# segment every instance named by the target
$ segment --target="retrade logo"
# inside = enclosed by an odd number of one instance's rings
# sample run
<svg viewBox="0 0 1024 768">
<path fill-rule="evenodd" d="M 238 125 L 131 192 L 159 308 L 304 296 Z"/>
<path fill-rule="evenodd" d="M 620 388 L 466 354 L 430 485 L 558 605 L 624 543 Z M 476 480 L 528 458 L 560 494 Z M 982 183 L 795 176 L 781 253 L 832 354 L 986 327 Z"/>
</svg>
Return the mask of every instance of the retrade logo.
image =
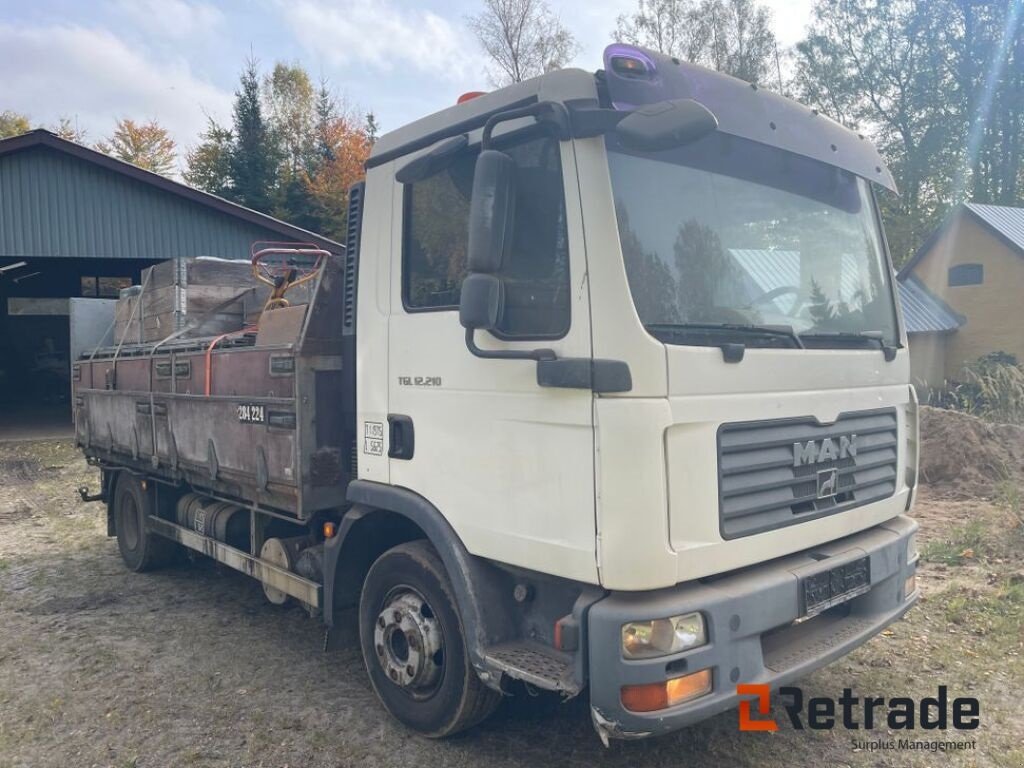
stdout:
<svg viewBox="0 0 1024 768">
<path fill-rule="evenodd" d="M 752 699 L 741 699 L 739 706 L 739 731 L 778 731 L 778 725 L 774 719 L 768 719 L 754 720 L 751 715 L 751 709 Z M 758 711 L 759 715 L 770 715 L 771 711 L 770 694 L 770 686 L 763 684 L 737 684 L 737 694 L 742 696 L 747 695 L 757 696 Z"/>
<path fill-rule="evenodd" d="M 830 730 L 838 726 L 850 730 L 885 728 L 893 731 L 928 730 L 974 730 L 980 726 L 980 702 L 972 697 L 958 697 L 950 700 L 946 686 L 939 686 L 936 697 L 925 697 L 917 701 L 908 697 L 855 697 L 849 688 L 844 689 L 840 698 L 816 697 L 805 699 L 801 687 L 785 686 L 778 690 L 783 699 L 782 707 L 794 730 Z M 771 689 L 767 684 L 737 684 L 737 696 L 746 697 L 739 701 L 739 731 L 776 731 L 780 727 L 772 715 Z M 752 706 L 756 700 L 758 717 L 753 717 Z"/>
</svg>

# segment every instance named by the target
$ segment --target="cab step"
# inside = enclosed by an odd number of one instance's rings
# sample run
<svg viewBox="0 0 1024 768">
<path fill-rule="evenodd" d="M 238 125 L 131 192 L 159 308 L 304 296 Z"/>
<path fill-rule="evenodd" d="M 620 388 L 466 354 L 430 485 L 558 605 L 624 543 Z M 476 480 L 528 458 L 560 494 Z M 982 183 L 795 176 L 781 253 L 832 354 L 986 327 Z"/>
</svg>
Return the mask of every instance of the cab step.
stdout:
<svg viewBox="0 0 1024 768">
<path fill-rule="evenodd" d="M 520 680 L 541 689 L 561 692 L 569 696 L 574 696 L 582 690 L 582 685 L 574 678 L 572 657 L 536 642 L 531 641 L 506 642 L 485 649 L 485 660 L 489 665 L 514 679 Z"/>
</svg>

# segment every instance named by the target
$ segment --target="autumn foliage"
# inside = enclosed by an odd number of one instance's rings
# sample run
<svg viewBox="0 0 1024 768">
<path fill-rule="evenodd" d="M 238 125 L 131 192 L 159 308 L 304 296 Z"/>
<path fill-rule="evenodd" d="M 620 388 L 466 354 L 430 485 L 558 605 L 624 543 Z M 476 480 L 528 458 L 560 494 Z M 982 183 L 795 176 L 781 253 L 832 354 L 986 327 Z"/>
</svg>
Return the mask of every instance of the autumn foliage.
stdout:
<svg viewBox="0 0 1024 768">
<path fill-rule="evenodd" d="M 153 120 L 141 124 L 126 118 L 118 121 L 110 140 L 98 142 L 96 148 L 100 151 L 149 171 L 167 176 L 176 170 L 176 145 L 166 129 Z"/>
<path fill-rule="evenodd" d="M 248 61 L 241 75 L 230 128 L 211 120 L 198 145 L 189 149 L 184 177 L 188 184 L 334 239 L 345 238 L 348 189 L 360 179 L 373 142 L 376 126 L 371 114 L 364 122 L 356 118 L 352 110 L 333 94 L 326 81 L 315 87 L 306 71 L 300 65 L 277 62 L 269 74 L 261 76 L 255 61 Z"/>
<path fill-rule="evenodd" d="M 369 155 L 372 145 L 366 131 L 347 117 L 339 117 L 332 120 L 323 127 L 319 138 L 325 151 L 325 157 L 313 173 L 305 173 L 303 179 L 318 215 L 327 225 L 324 229 L 340 237 L 345 231 L 348 190 L 363 177 L 365 163 Z"/>
</svg>

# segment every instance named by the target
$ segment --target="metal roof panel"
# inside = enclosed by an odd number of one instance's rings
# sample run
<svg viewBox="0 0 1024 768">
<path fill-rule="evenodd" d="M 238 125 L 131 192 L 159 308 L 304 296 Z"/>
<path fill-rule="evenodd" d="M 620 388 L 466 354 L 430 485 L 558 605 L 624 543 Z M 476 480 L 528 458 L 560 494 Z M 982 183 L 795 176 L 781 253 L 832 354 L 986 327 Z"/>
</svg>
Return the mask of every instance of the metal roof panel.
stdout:
<svg viewBox="0 0 1024 768">
<path fill-rule="evenodd" d="M 1024 252 L 1024 208 L 986 204 L 972 203 L 967 203 L 965 207 L 1006 238 L 1020 251 Z"/>
<path fill-rule="evenodd" d="M 909 334 L 920 333 L 947 333 L 957 330 L 962 323 L 962 318 L 952 311 L 943 301 L 932 294 L 915 277 L 911 276 L 897 281 L 899 298 L 907 331 Z"/>
</svg>

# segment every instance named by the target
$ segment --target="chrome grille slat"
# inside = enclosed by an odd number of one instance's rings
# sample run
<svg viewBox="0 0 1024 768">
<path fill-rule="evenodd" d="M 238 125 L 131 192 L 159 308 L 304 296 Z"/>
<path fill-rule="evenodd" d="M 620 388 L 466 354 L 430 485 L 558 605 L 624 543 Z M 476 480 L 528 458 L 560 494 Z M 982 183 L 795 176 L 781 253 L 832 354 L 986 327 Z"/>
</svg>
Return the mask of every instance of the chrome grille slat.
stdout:
<svg viewBox="0 0 1024 768">
<path fill-rule="evenodd" d="M 802 435 L 795 435 L 784 437 L 775 437 L 769 440 L 726 446 L 721 448 L 723 454 L 751 451 L 774 447 L 784 447 L 798 441 L 817 440 L 830 436 L 828 432 L 819 432 Z M 860 435 L 865 435 L 889 432 L 895 427 L 883 427 L 873 426 L 858 429 L 850 427 L 848 431 Z"/>
<path fill-rule="evenodd" d="M 742 476 L 738 479 L 748 481 L 742 484 L 734 482 L 724 482 L 721 494 L 725 498 L 747 493 L 752 489 L 763 490 L 778 487 L 790 487 L 794 485 L 794 476 L 792 472 L 787 472 L 787 467 L 772 471 L 778 475 L 778 479 L 767 480 L 760 477 L 765 472 L 761 471 Z M 896 452 L 894 447 L 877 457 L 875 453 L 865 457 L 856 465 L 847 467 L 839 466 L 838 470 L 841 478 L 862 470 L 876 467 L 891 466 L 896 462 Z M 788 469 L 792 470 L 791 461 Z M 800 475 L 797 480 L 804 479 Z"/>
<path fill-rule="evenodd" d="M 735 452 L 721 456 L 721 468 L 723 476 L 776 467 L 791 467 L 793 463 L 792 442 L 759 452 L 757 457 L 747 457 L 744 452 Z M 883 448 L 895 448 L 897 443 L 895 430 L 864 435 L 858 432 L 858 451 L 862 453 Z"/>
<path fill-rule="evenodd" d="M 833 424 L 819 424 L 812 417 L 723 425 L 718 432 L 720 524 L 723 537 L 728 539 L 755 534 L 841 512 L 891 496 L 895 492 L 899 453 L 897 416 L 894 408 L 875 411 L 844 414 Z M 819 443 L 827 437 L 838 443 L 839 437 L 856 435 L 856 454 L 794 467 L 794 444 Z M 837 495 L 819 499 L 817 495 L 818 471 L 837 469 Z"/>
</svg>

